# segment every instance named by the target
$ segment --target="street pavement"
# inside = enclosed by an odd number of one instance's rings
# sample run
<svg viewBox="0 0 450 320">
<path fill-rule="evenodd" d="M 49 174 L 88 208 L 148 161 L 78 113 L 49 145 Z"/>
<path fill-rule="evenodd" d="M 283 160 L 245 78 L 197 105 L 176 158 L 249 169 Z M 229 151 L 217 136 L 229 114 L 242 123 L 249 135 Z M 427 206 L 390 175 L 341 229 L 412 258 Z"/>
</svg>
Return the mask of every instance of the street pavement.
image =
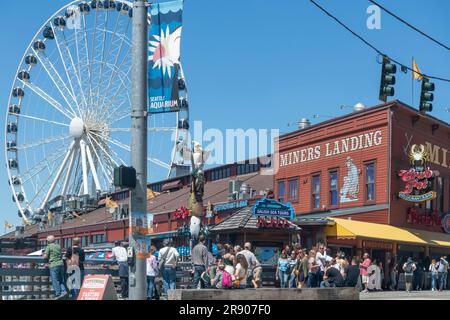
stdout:
<svg viewBox="0 0 450 320">
<path fill-rule="evenodd" d="M 426 290 L 428 291 L 413 291 L 409 293 L 405 291 L 390 291 L 378 292 L 360 293 L 360 300 L 450 300 L 450 290 L 444 291 L 442 292 Z"/>
</svg>

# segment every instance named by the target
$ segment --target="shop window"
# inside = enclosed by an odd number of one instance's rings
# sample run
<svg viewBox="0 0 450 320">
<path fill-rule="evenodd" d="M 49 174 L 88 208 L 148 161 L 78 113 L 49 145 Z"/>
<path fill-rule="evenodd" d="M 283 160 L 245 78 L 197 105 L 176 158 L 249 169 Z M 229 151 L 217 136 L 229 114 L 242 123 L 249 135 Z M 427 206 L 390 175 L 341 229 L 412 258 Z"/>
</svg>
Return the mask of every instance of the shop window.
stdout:
<svg viewBox="0 0 450 320">
<path fill-rule="evenodd" d="M 284 202 L 285 198 L 285 182 L 283 181 L 278 181 L 278 199 L 280 202 Z"/>
<path fill-rule="evenodd" d="M 289 195 L 288 200 L 291 201 L 298 201 L 298 179 L 291 179 L 293 180 L 289 180 L 288 184 L 289 190 L 288 189 Z"/>
<path fill-rule="evenodd" d="M 369 202 L 375 201 L 375 162 L 365 163 L 365 175 L 366 201 Z"/>
<path fill-rule="evenodd" d="M 312 197 L 313 209 L 319 209 L 320 207 L 320 175 L 313 175 L 312 178 Z"/>
<path fill-rule="evenodd" d="M 329 189 L 330 196 L 329 201 L 330 199 L 329 203 L 331 206 L 335 206 L 338 205 L 338 172 L 336 171 L 330 171 L 329 176 L 329 180 L 330 184 Z"/>
<path fill-rule="evenodd" d="M 81 239 L 81 246 L 84 247 L 88 245 L 88 237 L 86 236 L 82 236 Z"/>
</svg>

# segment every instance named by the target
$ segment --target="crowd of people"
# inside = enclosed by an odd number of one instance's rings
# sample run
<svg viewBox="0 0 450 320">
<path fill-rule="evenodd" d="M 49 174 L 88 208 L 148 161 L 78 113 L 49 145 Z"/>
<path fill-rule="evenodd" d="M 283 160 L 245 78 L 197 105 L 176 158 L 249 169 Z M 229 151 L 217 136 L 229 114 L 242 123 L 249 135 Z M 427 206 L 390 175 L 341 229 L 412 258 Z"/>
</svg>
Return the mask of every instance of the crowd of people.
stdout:
<svg viewBox="0 0 450 320">
<path fill-rule="evenodd" d="M 448 269 L 449 265 L 445 254 L 438 259 L 430 259 L 429 264 L 422 262 L 418 263 L 409 258 L 403 263 L 392 263 L 385 272 L 382 262 L 372 258 L 365 252 L 361 259 L 357 257 L 347 257 L 344 252 L 338 250 L 334 256 L 325 245 L 320 243 L 308 250 L 296 243 L 285 247 L 280 253 L 276 263 L 275 278 L 281 288 L 316 288 L 339 287 L 357 287 L 363 292 L 399 289 L 400 273 L 404 273 L 405 291 L 426 289 L 424 272 L 431 272 L 431 291 L 441 291 L 447 288 Z M 191 289 L 233 289 L 258 288 L 262 287 L 262 275 L 263 267 L 253 252 L 252 244 L 248 242 L 243 245 L 218 244 L 214 254 L 207 249 L 205 236 L 200 235 L 198 242 L 191 250 Z M 174 246 L 171 239 L 165 239 L 159 251 L 153 245 L 150 250 L 150 257 L 146 260 L 147 282 L 147 299 L 157 299 L 167 296 L 168 290 L 177 288 L 177 265 L 180 259 L 180 254 Z M 53 236 L 48 236 L 44 256 L 48 261 L 53 288 L 58 299 L 69 297 L 76 298 L 79 292 L 77 288 L 69 290 L 65 284 L 67 268 L 71 266 L 78 266 L 80 270 L 81 284 L 83 280 L 85 255 L 78 238 L 73 239 L 73 244 L 63 256 L 60 245 L 56 244 Z M 130 261 L 124 243 L 116 242 L 111 256 L 118 265 L 122 298 L 128 298 L 128 273 Z"/>
<path fill-rule="evenodd" d="M 250 243 L 245 243 L 243 249 L 240 245 L 233 246 L 229 244 L 217 244 L 217 253 L 214 255 L 210 252 L 205 244 L 206 238 L 201 234 L 198 240 L 198 244 L 194 246 L 191 252 L 192 273 L 192 282 L 189 288 L 196 289 L 206 288 L 217 289 L 234 289 L 257 288 L 262 287 L 262 282 L 261 278 L 262 268 L 261 264 L 252 251 L 252 247 Z M 170 239 L 166 239 L 163 244 L 163 248 L 159 250 L 158 257 L 153 254 L 157 251 L 155 247 L 151 248 L 151 256 L 147 260 L 147 269 L 148 299 L 158 298 L 167 294 L 167 289 L 176 289 L 176 270 L 178 259 L 180 255 Z M 158 274 L 162 279 L 162 290 L 157 289 L 157 284 Z M 158 294 L 160 290 L 162 294 Z"/>
<path fill-rule="evenodd" d="M 347 257 L 344 252 L 338 251 L 332 256 L 329 249 L 324 245 L 319 243 L 309 250 L 302 247 L 298 244 L 287 245 L 281 252 L 276 265 L 275 278 L 281 288 L 315 288 L 338 287 L 357 287 L 364 293 L 373 291 L 392 290 L 399 290 L 400 273 L 404 273 L 405 288 L 407 292 L 425 289 L 424 272 L 428 270 L 431 274 L 431 290 L 436 291 L 443 291 L 447 286 L 448 268 L 449 264 L 446 256 L 431 260 L 429 266 L 425 267 L 424 263 L 416 264 L 410 256 L 404 263 L 393 263 L 388 268 L 386 277 L 382 261 L 371 259 L 369 253 L 364 253 L 362 257 Z M 242 249 L 239 245 L 217 244 L 217 253 L 214 257 L 208 250 L 205 244 L 205 239 L 202 235 L 199 242 L 192 250 L 192 288 L 237 289 L 262 287 L 262 266 L 252 251 L 252 243 L 246 243 Z M 165 257 L 160 253 L 159 258 L 150 257 L 147 270 L 152 274 L 157 274 L 158 263 L 164 268 L 163 277 L 163 292 L 170 288 L 175 288 L 176 284 L 175 271 L 170 278 L 170 268 L 176 269 L 176 261 L 179 255 L 169 240 L 163 245 L 172 251 L 168 266 L 164 266 Z M 150 289 L 151 294 L 155 291 Z M 153 263 L 153 267 L 148 267 Z M 149 298 L 153 297 L 150 293 Z"/>
</svg>

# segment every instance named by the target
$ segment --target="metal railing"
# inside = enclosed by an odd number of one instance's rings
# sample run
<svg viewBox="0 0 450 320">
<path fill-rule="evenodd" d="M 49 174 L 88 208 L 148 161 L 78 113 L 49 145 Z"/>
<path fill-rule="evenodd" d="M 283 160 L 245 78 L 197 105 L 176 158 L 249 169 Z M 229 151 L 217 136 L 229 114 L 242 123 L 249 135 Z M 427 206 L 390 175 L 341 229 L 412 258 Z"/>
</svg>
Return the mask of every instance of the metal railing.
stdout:
<svg viewBox="0 0 450 320">
<path fill-rule="evenodd" d="M 47 262 L 41 257 L 31 256 L 0 256 L 0 300 L 37 299 L 49 299 L 55 296 L 51 283 L 50 273 Z M 112 275 L 117 292 L 120 292 L 120 279 L 118 276 L 118 267 L 114 264 L 112 260 L 90 259 L 86 259 L 84 263 L 85 275 L 105 274 Z M 177 288 L 185 289 L 190 287 L 192 280 L 192 264 L 189 262 L 179 262 L 177 266 Z M 262 275 L 263 286 L 270 287 L 275 287 L 277 284 L 275 280 L 275 267 L 264 265 Z"/>
<path fill-rule="evenodd" d="M 54 292 L 51 285 L 50 272 L 46 262 L 42 257 L 24 256 L 0 256 L 0 296 L 2 300 L 35 299 L 46 299 L 54 297 Z M 119 286 L 118 269 L 112 266 L 112 261 L 108 260 L 98 260 L 100 259 L 91 260 L 87 259 L 84 264 L 86 275 L 103 274 L 108 274 L 112 276 L 116 285 Z"/>
</svg>

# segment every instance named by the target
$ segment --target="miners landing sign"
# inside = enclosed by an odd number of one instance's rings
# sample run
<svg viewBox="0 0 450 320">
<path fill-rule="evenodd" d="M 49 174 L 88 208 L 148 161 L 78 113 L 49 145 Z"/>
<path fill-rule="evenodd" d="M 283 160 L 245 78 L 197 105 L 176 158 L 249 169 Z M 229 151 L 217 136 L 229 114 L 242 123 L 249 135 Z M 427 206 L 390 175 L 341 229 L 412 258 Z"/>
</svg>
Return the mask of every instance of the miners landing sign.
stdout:
<svg viewBox="0 0 450 320">
<path fill-rule="evenodd" d="M 373 131 L 366 133 L 341 139 L 321 145 L 317 145 L 285 153 L 280 155 L 280 167 L 285 167 L 291 165 L 320 159 L 322 157 L 330 157 L 364 149 L 368 149 L 376 146 L 380 146 L 383 140 L 382 131 L 378 130 L 379 131 Z"/>
</svg>

